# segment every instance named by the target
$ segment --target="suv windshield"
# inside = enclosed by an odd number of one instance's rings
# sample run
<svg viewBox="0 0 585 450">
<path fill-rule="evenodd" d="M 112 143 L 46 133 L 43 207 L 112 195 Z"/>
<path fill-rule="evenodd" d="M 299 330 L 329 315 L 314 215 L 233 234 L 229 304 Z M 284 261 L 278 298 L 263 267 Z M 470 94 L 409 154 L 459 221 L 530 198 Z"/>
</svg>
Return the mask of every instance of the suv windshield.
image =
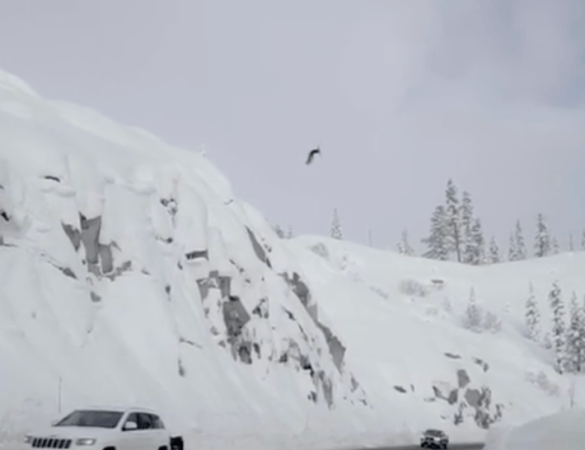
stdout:
<svg viewBox="0 0 585 450">
<path fill-rule="evenodd" d="M 440 437 L 444 434 L 441 431 L 437 430 L 430 429 L 425 431 L 425 435 L 436 437 Z"/>
<path fill-rule="evenodd" d="M 86 427 L 108 428 L 112 429 L 116 427 L 123 415 L 123 412 L 107 411 L 83 410 L 77 410 L 64 418 L 53 426 L 60 427 L 69 426 Z"/>
</svg>

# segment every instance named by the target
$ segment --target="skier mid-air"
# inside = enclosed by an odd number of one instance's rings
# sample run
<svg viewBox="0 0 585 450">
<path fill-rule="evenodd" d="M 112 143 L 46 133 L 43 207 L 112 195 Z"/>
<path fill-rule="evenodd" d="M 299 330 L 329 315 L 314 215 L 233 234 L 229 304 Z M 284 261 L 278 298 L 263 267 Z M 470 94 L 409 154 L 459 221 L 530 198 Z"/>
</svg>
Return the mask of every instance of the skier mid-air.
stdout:
<svg viewBox="0 0 585 450">
<path fill-rule="evenodd" d="M 306 161 L 307 166 L 308 165 L 312 163 L 313 159 L 317 154 L 321 155 L 321 152 L 319 147 L 317 147 L 309 152 L 308 157 Z"/>
</svg>

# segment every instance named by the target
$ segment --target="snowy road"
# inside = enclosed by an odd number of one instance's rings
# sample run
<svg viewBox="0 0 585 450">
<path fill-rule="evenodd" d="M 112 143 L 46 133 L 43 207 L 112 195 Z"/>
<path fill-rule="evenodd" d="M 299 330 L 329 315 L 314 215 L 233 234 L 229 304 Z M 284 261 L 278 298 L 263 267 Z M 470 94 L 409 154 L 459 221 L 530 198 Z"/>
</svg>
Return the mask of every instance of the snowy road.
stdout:
<svg viewBox="0 0 585 450">
<path fill-rule="evenodd" d="M 453 444 L 449 446 L 449 449 L 454 450 L 479 450 L 483 448 L 485 444 Z M 401 447 L 385 447 L 374 450 L 418 450 L 421 448 L 418 446 L 403 446 Z"/>
</svg>

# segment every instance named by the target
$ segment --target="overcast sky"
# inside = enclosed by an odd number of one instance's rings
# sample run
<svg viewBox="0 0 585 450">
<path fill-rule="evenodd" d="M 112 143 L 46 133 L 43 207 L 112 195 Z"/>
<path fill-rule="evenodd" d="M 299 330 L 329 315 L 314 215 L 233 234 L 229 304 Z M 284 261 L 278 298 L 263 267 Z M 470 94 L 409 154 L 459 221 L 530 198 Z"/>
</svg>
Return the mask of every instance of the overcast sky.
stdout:
<svg viewBox="0 0 585 450">
<path fill-rule="evenodd" d="M 470 192 L 488 235 L 494 234 L 504 249 L 516 219 L 521 219 L 531 246 L 536 212 L 544 212 L 562 244 L 585 227 L 585 0 L 379 0 L 287 0 L 0 0 L 0 68 L 24 79 L 41 95 L 85 104 L 125 124 L 142 127 L 179 146 L 194 150 L 205 144 L 208 156 L 231 179 L 236 195 L 257 207 L 268 219 L 293 228 L 296 233 L 328 233 L 333 208 L 337 206 L 346 238 L 367 243 L 370 228 L 375 246 L 394 246 L 403 228 L 408 228 L 414 245 L 428 232 L 430 214 L 443 197 L 448 177 Z M 324 155 L 308 168 L 304 163 L 307 151 L 320 144 Z"/>
</svg>

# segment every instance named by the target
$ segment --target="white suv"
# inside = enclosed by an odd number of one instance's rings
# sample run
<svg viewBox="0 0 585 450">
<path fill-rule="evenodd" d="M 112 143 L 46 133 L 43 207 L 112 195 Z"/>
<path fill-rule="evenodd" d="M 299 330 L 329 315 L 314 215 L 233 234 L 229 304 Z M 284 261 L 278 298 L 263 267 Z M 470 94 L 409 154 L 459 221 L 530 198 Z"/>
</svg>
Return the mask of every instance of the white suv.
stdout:
<svg viewBox="0 0 585 450">
<path fill-rule="evenodd" d="M 64 418 L 56 422 L 49 428 L 25 436 L 26 448 L 78 449 L 82 448 L 89 450 L 169 450 L 171 438 L 163 423 L 157 414 L 146 409 L 136 408 L 122 409 L 118 408 L 75 410 Z"/>
</svg>

